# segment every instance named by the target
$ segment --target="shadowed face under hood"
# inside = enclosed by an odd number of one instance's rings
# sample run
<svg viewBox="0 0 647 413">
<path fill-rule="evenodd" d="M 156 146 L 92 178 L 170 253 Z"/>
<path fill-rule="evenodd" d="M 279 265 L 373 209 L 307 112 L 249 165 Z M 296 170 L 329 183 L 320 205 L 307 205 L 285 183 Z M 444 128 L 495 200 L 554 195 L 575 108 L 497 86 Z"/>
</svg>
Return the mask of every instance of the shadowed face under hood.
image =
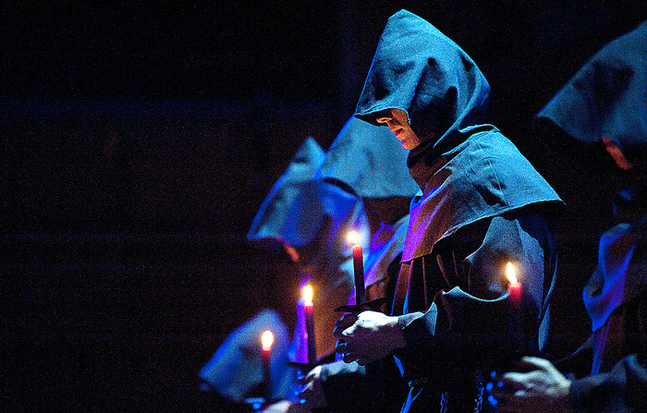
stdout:
<svg viewBox="0 0 647 413">
<path fill-rule="evenodd" d="M 601 140 L 604 136 L 614 142 L 633 166 L 629 172 L 621 172 L 614 167 L 606 172 L 605 180 L 615 178 L 618 184 L 633 187 L 632 191 L 620 194 L 616 201 L 621 209 L 633 209 L 632 215 L 643 214 L 647 205 L 647 22 L 643 22 L 632 31 L 610 42 L 594 55 L 567 83 L 536 116 L 536 129 L 556 149 L 574 151 L 580 149 L 573 143 L 579 141 L 602 150 Z M 602 170 L 603 166 L 602 159 L 594 167 Z M 555 132 L 555 127 L 565 133 Z"/>
<path fill-rule="evenodd" d="M 643 22 L 634 30 L 609 43 L 591 58 L 537 115 L 537 126 L 544 127 L 544 122 L 551 122 L 572 137 L 582 142 L 589 143 L 599 142 L 603 136 L 612 140 L 632 163 L 644 162 L 647 145 L 647 22 Z"/>
<path fill-rule="evenodd" d="M 480 124 L 485 113 L 489 94 L 489 86 L 485 78 L 474 62 L 460 47 L 425 20 L 405 10 L 401 10 L 389 18 L 376 52 L 354 116 L 376 125 L 376 114 L 382 110 L 397 108 L 407 113 L 411 127 L 422 142 L 420 147 L 428 148 L 432 147 L 437 154 L 451 149 L 464 140 L 463 129 Z"/>
</svg>

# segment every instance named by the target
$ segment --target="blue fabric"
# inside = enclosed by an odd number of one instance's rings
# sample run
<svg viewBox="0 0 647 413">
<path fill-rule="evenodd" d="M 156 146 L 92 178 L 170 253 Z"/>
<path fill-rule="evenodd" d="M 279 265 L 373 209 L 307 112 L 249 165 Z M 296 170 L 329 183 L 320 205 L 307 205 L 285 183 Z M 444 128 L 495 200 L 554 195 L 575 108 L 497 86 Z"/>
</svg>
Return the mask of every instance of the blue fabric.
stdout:
<svg viewBox="0 0 647 413">
<path fill-rule="evenodd" d="M 261 351 L 261 335 L 266 330 L 270 330 L 274 335 L 270 364 L 271 388 L 271 394 L 273 398 L 284 398 L 289 396 L 296 381 L 296 373 L 286 365 L 290 341 L 288 330 L 278 314 L 273 310 L 264 310 L 232 332 L 221 345 L 206 365 L 200 370 L 199 375 L 205 390 L 214 390 L 224 397 L 233 402 L 242 403 L 247 397 L 251 397 L 263 381 L 263 369 Z"/>
<path fill-rule="evenodd" d="M 325 159 L 321 167 L 319 177 L 322 179 L 341 182 L 349 187 L 358 196 L 363 199 L 370 198 L 376 198 L 405 197 L 410 199 L 417 192 L 418 187 L 409 174 L 406 164 L 408 153 L 401 144 L 387 128 L 375 126 L 352 117 L 347 122 L 327 152 Z"/>
<path fill-rule="evenodd" d="M 443 157 L 437 161 L 436 168 L 428 168 L 431 175 L 424 184 L 422 197 L 411 207 L 411 219 L 402 261 L 409 261 L 431 253 L 436 243 L 467 225 L 475 222 L 534 204 L 544 203 L 546 212 L 552 207 L 556 210 L 561 207 L 561 202 L 557 194 L 510 141 L 494 128 L 487 128 L 486 131 L 474 134 L 451 151 L 451 157 Z"/>
<path fill-rule="evenodd" d="M 483 123 L 489 95 L 489 85 L 477 66 L 463 50 L 429 23 L 404 9 L 389 19 L 382 35 L 354 116 L 373 124 L 381 110 L 402 109 L 421 143 L 409 153 L 407 164 L 410 174 L 423 192 L 413 200 L 393 311 L 398 317 L 408 347 L 395 351 L 406 380 L 425 380 L 424 389 L 414 388 L 402 411 L 417 412 L 435 409 L 443 391 L 449 390 L 449 403 L 461 411 L 474 408 L 474 372 L 507 354 L 509 303 L 504 269 L 507 261 L 512 261 L 524 278 L 524 339 L 529 351 L 538 351 L 545 341 L 550 295 L 554 280 L 555 260 L 554 228 L 551 222 L 563 205 L 559 197 L 516 148 L 496 127 Z"/>
<path fill-rule="evenodd" d="M 274 185 L 256 215 L 247 236 L 248 240 L 273 239 L 286 242 L 293 246 L 307 245 L 315 238 L 323 218 L 323 213 L 320 202 L 317 202 L 318 192 L 311 184 L 324 159 L 324 152 L 314 139 L 309 137 L 304 142 L 293 157 L 285 172 Z M 300 213 L 304 204 L 312 204 L 309 214 Z"/>
<path fill-rule="evenodd" d="M 608 44 L 592 57 L 566 84 L 537 115 L 538 121 L 549 120 L 573 138 L 588 143 L 599 141 L 602 136 L 609 138 L 619 146 L 625 155 L 631 159 L 636 157 L 634 150 L 639 149 L 643 154 L 647 133 L 647 56 L 647 22 L 643 22 L 633 31 L 616 39 Z"/>
</svg>

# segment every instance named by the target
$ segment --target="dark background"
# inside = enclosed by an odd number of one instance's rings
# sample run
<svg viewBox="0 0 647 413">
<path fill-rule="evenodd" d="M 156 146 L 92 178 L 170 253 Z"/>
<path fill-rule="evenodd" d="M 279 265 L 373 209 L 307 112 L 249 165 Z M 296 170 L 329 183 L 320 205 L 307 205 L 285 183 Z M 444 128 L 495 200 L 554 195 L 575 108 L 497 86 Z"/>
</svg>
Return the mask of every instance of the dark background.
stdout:
<svg viewBox="0 0 647 413">
<path fill-rule="evenodd" d="M 352 112 L 387 17 L 403 7 L 425 18 L 462 46 L 480 67 L 492 86 L 489 120 L 511 138 L 556 188 L 570 206 L 560 224 L 560 276 L 554 304 L 552 352 L 557 355 L 573 349 L 589 332 L 579 293 L 594 263 L 596 242 L 608 215 L 604 184 L 586 165 L 575 166 L 548 152 L 533 138 L 530 119 L 597 49 L 647 18 L 645 1 L 459 1 L 331 1 L 323 2 L 272 1 L 150 2 L 134 1 L 91 4 L 61 1 L 13 1 L 1 5 L 0 110 L 1 207 L 0 407 L 4 411 L 223 411 L 217 400 L 198 391 L 197 374 L 228 333 L 264 307 L 276 308 L 290 326 L 298 293 L 295 270 L 284 254 L 247 243 L 245 235 L 259 206 L 306 136 L 313 136 L 326 150 Z"/>
</svg>

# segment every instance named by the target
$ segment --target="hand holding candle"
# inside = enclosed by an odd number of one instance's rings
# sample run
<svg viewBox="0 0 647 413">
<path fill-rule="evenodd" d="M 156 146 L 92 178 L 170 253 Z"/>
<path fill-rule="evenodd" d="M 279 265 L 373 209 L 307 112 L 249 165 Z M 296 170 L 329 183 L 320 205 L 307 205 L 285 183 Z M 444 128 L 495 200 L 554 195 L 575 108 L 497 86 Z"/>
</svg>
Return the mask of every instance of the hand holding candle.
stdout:
<svg viewBox="0 0 647 413">
<path fill-rule="evenodd" d="M 308 283 L 303 290 L 304 305 L 306 324 L 307 341 L 308 351 L 308 364 L 312 364 L 316 363 L 316 344 L 314 326 L 313 290 Z"/>
<path fill-rule="evenodd" d="M 264 393 L 266 400 L 271 400 L 271 381 L 270 372 L 271 350 L 274 338 L 272 333 L 269 329 L 263 332 L 261 338 L 262 354 L 263 376 Z"/>
<path fill-rule="evenodd" d="M 357 232 L 350 232 L 348 237 L 349 241 L 353 243 L 353 253 L 354 275 L 355 288 L 356 300 L 356 304 L 362 304 L 366 302 L 366 296 L 364 280 L 363 255 L 362 247 L 359 243 L 359 236 Z"/>
</svg>

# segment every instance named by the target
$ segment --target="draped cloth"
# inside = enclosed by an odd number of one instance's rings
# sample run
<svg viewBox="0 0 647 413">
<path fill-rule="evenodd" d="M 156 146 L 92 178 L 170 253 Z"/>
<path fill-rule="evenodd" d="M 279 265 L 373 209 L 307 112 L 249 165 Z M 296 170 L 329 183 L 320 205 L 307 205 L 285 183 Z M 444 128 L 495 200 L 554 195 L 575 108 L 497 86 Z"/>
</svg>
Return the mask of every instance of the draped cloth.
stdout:
<svg viewBox="0 0 647 413">
<path fill-rule="evenodd" d="M 314 317 L 317 360 L 332 353 L 336 342 L 332 334 L 337 315 L 332 309 L 347 303 L 353 287 L 352 268 L 352 249 L 345 236 L 352 229 L 358 231 L 362 245 L 368 246 L 369 238 L 368 224 L 359 199 L 338 187 L 315 178 L 324 159 L 324 152 L 313 138 L 307 138 L 296 152 L 282 176 L 277 180 L 257 212 L 247 237 L 250 241 L 281 245 L 297 249 L 300 254 L 297 264 L 300 274 L 299 287 L 311 282 L 314 290 Z M 199 373 L 205 388 L 213 390 L 233 402 L 241 402 L 256 390 L 261 380 L 260 335 L 266 328 L 274 331 L 276 339 L 271 360 L 272 399 L 293 399 L 296 382 L 296 370 L 287 367 L 286 361 L 306 362 L 307 353 L 305 321 L 303 315 L 303 300 L 297 303 L 297 324 L 291 341 L 284 325 L 274 310 L 264 310 L 231 333 Z"/>
<path fill-rule="evenodd" d="M 647 374 L 647 253 L 645 249 L 647 201 L 645 178 L 645 166 L 647 157 L 647 22 L 643 22 L 632 31 L 610 42 L 588 60 L 582 68 L 571 78 L 536 116 L 537 129 L 546 133 L 546 126 L 555 127 L 565 133 L 545 136 L 549 143 L 557 147 L 576 142 L 596 145 L 604 136 L 614 142 L 633 166 L 623 177 L 630 187 L 621 189 L 616 196 L 614 210 L 616 223 L 602 235 L 599 245 L 597 267 L 584 288 L 583 300 L 592 322 L 592 334 L 588 343 L 593 355 L 590 367 L 590 375 L 573 381 L 569 396 L 577 411 L 597 412 L 610 411 L 625 412 L 646 410 Z"/>
<path fill-rule="evenodd" d="M 419 189 L 409 174 L 406 164 L 407 152 L 389 129 L 364 122 L 352 116 L 347 122 L 327 152 L 319 173 L 319 178 L 328 182 L 339 185 L 360 197 L 367 213 L 375 222 L 365 264 L 365 284 L 367 288 L 385 279 L 388 267 L 394 259 L 398 258 L 402 251 L 408 221 L 402 218 L 408 215 L 409 202 Z"/>
<path fill-rule="evenodd" d="M 320 178 L 333 182 L 341 182 L 362 199 L 383 199 L 393 197 L 403 197 L 411 199 L 418 189 L 417 185 L 410 176 L 406 164 L 408 153 L 388 128 L 380 127 L 364 122 L 352 116 L 346 123 L 328 150 L 320 170 Z"/>
<path fill-rule="evenodd" d="M 615 142 L 630 160 L 635 160 L 644 154 L 644 146 L 647 135 L 647 61 L 647 22 L 643 22 L 632 31 L 610 42 L 590 59 L 558 92 L 536 116 L 538 124 L 545 122 L 551 122 L 573 139 L 586 143 L 596 143 L 603 136 Z M 547 135 L 547 139 L 555 138 Z"/>
<path fill-rule="evenodd" d="M 475 370 L 485 365 L 489 356 L 506 347 L 509 307 L 504 268 L 507 260 L 512 261 L 523 276 L 526 330 L 525 341 L 537 352 L 545 342 L 550 294 L 554 280 L 555 260 L 554 229 L 552 222 L 563 206 L 559 197 L 518 150 L 495 126 L 483 123 L 489 96 L 489 85 L 476 64 L 460 47 L 425 20 L 403 9 L 389 18 L 379 43 L 356 109 L 355 117 L 376 125 L 378 113 L 388 109 L 400 109 L 406 113 L 410 125 L 421 143 L 408 154 L 407 163 L 409 172 L 421 191 L 412 204 L 393 311 L 398 316 L 407 347 L 394 352 L 404 377 L 410 381 L 411 389 L 403 411 L 425 411 L 440 403 L 440 394 L 448 389 L 450 410 L 472 409 L 476 392 L 473 388 Z"/>
</svg>

